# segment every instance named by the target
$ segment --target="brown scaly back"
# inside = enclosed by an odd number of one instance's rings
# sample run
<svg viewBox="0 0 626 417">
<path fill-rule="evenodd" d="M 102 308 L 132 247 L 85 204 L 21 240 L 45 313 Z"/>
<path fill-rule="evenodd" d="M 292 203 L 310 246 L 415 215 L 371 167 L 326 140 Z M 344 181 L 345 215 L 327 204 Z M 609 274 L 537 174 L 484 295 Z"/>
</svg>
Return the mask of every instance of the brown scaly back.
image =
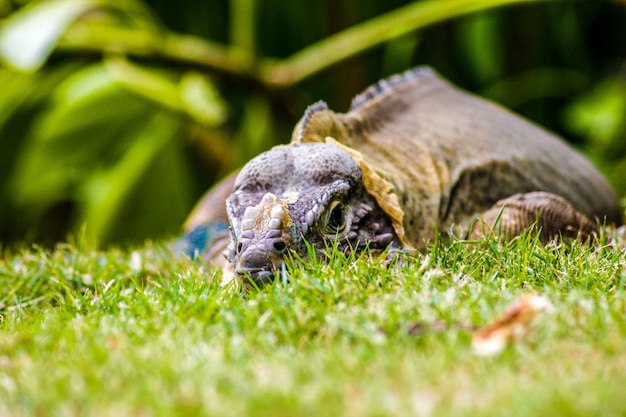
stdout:
<svg viewBox="0 0 626 417">
<path fill-rule="evenodd" d="M 575 208 L 590 217 L 621 225 L 622 213 L 614 191 L 594 166 L 561 138 L 497 104 L 459 89 L 430 69 L 421 67 L 381 81 L 367 89 L 354 99 L 350 112 L 341 117 L 348 134 L 341 143 L 359 151 L 384 177 L 395 185 L 406 214 L 405 228 L 409 234 L 414 230 L 419 232 L 409 239 L 415 239 L 434 226 L 446 230 L 453 224 L 467 224 L 468 220 L 492 206 L 497 201 L 517 193 L 544 191 L 559 195 L 572 203 Z M 431 222 L 425 225 L 421 218 Z"/>
<path fill-rule="evenodd" d="M 292 143 L 316 142 L 324 142 L 326 137 L 331 137 L 340 142 L 348 140 L 348 136 L 360 133 L 352 130 L 354 128 L 346 118 L 346 114 L 339 114 L 332 111 L 324 101 L 319 101 L 307 107 L 304 114 L 294 129 L 291 140 Z M 409 87 L 420 79 L 426 79 L 438 76 L 430 67 L 418 67 L 379 81 L 353 98 L 348 114 L 352 114 L 367 107 L 378 106 L 385 100 L 385 96 L 394 95 L 403 87 Z M 381 110 L 390 110 L 385 107 L 392 107 L 388 103 L 384 103 Z M 376 118 L 382 116 L 378 114 Z"/>
</svg>

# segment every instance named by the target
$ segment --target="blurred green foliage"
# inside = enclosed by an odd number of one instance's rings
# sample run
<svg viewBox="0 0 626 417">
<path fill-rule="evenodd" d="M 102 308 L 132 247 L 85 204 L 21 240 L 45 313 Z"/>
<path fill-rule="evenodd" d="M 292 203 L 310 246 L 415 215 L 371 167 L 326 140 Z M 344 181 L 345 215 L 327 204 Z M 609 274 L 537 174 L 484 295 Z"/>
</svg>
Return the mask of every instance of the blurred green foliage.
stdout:
<svg viewBox="0 0 626 417">
<path fill-rule="evenodd" d="M 431 65 L 458 85 L 498 101 L 572 140 L 592 158 L 624 197 L 626 193 L 626 3 L 617 1 L 429 0 L 410 2 L 398 0 L 224 0 L 175 2 L 164 0 L 100 0 L 0 1 L 0 242 L 33 241 L 53 242 L 82 227 L 99 243 L 120 243 L 176 234 L 197 197 L 212 183 L 268 147 L 288 141 L 291 129 L 307 105 L 322 98 L 335 110 L 344 111 L 352 97 L 375 80 L 418 64 Z"/>
</svg>

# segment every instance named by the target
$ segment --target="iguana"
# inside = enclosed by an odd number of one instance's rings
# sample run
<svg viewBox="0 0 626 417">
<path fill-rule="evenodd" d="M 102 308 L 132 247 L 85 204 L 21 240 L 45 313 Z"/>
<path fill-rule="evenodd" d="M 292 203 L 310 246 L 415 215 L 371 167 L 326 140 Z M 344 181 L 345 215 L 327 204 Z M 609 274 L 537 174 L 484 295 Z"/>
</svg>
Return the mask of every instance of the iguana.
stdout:
<svg viewBox="0 0 626 417">
<path fill-rule="evenodd" d="M 459 237 L 475 237 L 491 232 L 495 221 L 497 234 L 514 237 L 537 221 L 540 227 L 540 239 L 547 241 L 561 235 L 590 236 L 602 222 L 621 224 L 621 211 L 616 195 L 602 175 L 584 158 L 560 138 L 493 103 L 458 89 L 428 67 L 419 67 L 378 82 L 355 97 L 348 113 L 341 114 L 330 111 L 324 101 L 311 105 L 294 129 L 290 144 L 275 147 L 253 159 L 237 174 L 232 175 L 207 193 L 192 213 L 187 223 L 188 236 L 181 243 L 188 253 L 200 248 L 208 262 L 219 263 L 222 252 L 238 277 L 250 277 L 258 284 L 271 280 L 275 272 L 281 269 L 285 254 L 294 252 L 306 260 L 306 242 L 322 256 L 329 241 L 336 241 L 339 248 L 350 250 L 397 248 L 422 250 L 436 237 L 436 230 Z"/>
</svg>

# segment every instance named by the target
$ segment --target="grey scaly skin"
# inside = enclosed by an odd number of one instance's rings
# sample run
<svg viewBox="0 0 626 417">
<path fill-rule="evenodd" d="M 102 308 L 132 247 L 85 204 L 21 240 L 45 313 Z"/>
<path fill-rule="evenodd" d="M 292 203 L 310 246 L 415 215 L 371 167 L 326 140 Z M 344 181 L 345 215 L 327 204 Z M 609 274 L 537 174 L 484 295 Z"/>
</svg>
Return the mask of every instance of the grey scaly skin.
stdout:
<svg viewBox="0 0 626 417">
<path fill-rule="evenodd" d="M 427 68 L 418 68 L 379 82 L 356 97 L 348 113 L 334 113 L 322 102 L 310 106 L 294 130 L 290 144 L 276 147 L 250 161 L 237 176 L 232 175 L 206 194 L 188 220 L 188 231 L 210 224 L 228 225 L 230 233 L 214 234 L 203 251 L 207 262 L 230 268 L 242 279 L 249 277 L 257 283 L 268 282 L 282 267 L 287 252 L 306 259 L 307 241 L 322 258 L 329 242 L 336 241 L 339 248 L 345 250 L 397 248 L 423 250 L 435 238 L 437 230 L 462 238 L 479 238 L 488 233 L 512 239 L 537 221 L 541 229 L 539 237 L 545 242 L 561 236 L 584 238 L 595 235 L 601 222 L 621 224 L 621 211 L 617 197 L 602 175 L 583 157 L 560 138 L 497 105 L 458 89 Z M 225 258 L 214 255 L 226 247 Z"/>
</svg>

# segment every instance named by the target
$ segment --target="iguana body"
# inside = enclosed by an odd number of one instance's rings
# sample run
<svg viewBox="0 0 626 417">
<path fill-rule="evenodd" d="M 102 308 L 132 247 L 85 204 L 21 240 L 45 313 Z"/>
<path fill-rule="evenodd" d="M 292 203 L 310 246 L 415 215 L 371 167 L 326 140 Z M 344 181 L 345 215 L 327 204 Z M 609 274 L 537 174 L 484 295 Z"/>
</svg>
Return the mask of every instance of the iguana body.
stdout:
<svg viewBox="0 0 626 417">
<path fill-rule="evenodd" d="M 346 249 L 397 247 L 423 249 L 435 236 L 436 230 L 467 238 L 477 218 L 484 216 L 487 228 L 502 213 L 504 233 L 515 235 L 539 218 L 545 240 L 561 233 L 594 233 L 598 221 L 621 224 L 620 204 L 610 186 L 595 168 L 561 139 L 497 105 L 457 89 L 428 68 L 418 68 L 375 84 L 355 98 L 349 113 L 333 113 L 322 102 L 309 107 L 294 131 L 290 144 L 274 148 L 254 159 L 244 167 L 236 179 L 232 177 L 204 199 L 187 222 L 190 228 L 212 222 L 229 221 L 230 231 L 227 259 L 236 272 L 262 281 L 281 265 L 283 255 L 291 250 L 306 256 L 305 240 L 322 253 L 328 240 L 336 240 Z M 206 208 L 226 201 L 226 210 Z"/>
</svg>

